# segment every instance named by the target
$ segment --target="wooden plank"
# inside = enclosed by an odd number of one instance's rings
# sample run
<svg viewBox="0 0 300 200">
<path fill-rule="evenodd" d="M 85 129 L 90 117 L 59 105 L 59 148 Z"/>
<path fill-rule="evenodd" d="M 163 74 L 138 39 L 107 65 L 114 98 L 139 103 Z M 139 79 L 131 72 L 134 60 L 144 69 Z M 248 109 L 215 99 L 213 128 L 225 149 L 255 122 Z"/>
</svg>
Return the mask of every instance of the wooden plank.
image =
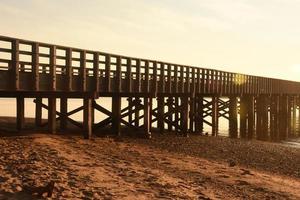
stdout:
<svg viewBox="0 0 300 200">
<path fill-rule="evenodd" d="M 55 46 L 51 46 L 50 49 L 50 69 L 51 85 L 51 90 L 54 91 L 56 90 L 56 48 Z"/>
<path fill-rule="evenodd" d="M 12 89 L 14 90 L 18 90 L 20 89 L 19 80 L 20 82 L 19 71 L 19 40 L 13 40 L 12 43 L 12 62 L 11 71 Z"/>
<path fill-rule="evenodd" d="M 39 82 L 40 84 L 39 77 L 39 44 L 37 43 L 33 43 L 32 46 L 32 72 L 33 78 L 32 76 L 33 82 L 32 81 L 33 85 L 33 89 L 34 91 L 38 91 L 39 89 Z"/>
</svg>

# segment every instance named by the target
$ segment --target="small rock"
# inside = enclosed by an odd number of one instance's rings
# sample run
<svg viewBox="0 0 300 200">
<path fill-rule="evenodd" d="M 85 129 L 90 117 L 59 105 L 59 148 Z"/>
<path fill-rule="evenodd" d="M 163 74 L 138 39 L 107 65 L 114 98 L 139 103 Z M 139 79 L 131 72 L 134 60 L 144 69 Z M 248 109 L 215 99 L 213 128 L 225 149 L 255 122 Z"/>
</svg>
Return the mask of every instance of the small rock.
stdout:
<svg viewBox="0 0 300 200">
<path fill-rule="evenodd" d="M 15 186 L 17 187 L 15 188 L 17 192 L 20 192 L 24 189 L 22 187 L 18 185 L 19 186 Z"/>
<path fill-rule="evenodd" d="M 233 167 L 236 166 L 236 162 L 233 160 L 229 160 L 229 167 Z"/>
</svg>

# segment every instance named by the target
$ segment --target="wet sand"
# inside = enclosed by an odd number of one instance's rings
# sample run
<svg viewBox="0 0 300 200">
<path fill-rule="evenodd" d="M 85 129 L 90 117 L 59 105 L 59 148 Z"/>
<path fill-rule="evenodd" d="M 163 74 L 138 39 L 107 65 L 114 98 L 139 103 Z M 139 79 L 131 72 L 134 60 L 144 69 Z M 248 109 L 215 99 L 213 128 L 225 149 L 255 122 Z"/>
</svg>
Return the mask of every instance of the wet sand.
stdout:
<svg viewBox="0 0 300 200">
<path fill-rule="evenodd" d="M 38 199 L 31 195 L 27 188 L 34 186 L 42 186 L 52 181 L 56 182 L 52 198 L 43 197 L 47 199 L 300 199 L 300 149 L 285 146 L 268 142 L 248 141 L 218 137 L 194 136 L 187 138 L 170 135 L 160 136 L 155 134 L 152 140 L 128 138 L 117 139 L 106 137 L 96 137 L 88 141 L 79 136 L 73 135 L 48 135 L 35 133 L 28 135 L 0 137 L 0 199 Z"/>
</svg>

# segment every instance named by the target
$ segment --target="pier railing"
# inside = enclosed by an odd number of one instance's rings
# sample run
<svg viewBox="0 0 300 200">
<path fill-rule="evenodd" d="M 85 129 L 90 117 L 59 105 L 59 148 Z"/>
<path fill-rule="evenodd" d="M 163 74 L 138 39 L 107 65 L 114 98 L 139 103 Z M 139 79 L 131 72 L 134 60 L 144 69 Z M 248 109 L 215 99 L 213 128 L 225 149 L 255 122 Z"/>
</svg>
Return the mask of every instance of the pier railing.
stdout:
<svg viewBox="0 0 300 200">
<path fill-rule="evenodd" d="M 177 64 L 131 57 L 81 49 L 49 44 L 2 36 L 0 36 L 0 91 L 41 91 L 84 92 L 89 91 L 106 94 L 114 93 L 133 94 L 153 94 L 154 96 L 159 93 L 170 94 L 181 94 L 186 93 L 192 95 L 202 94 L 205 95 L 217 95 L 266 94 L 300 94 L 300 83 L 298 82 L 249 75 Z"/>
</svg>

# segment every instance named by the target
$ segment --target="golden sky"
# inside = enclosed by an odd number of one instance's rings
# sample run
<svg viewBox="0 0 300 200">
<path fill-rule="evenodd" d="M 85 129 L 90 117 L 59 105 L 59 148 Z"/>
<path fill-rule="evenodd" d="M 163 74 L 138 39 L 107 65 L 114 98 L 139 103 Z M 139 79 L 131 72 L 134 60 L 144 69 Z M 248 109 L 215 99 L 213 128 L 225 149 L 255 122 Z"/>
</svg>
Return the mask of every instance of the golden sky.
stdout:
<svg viewBox="0 0 300 200">
<path fill-rule="evenodd" d="M 148 58 L 182 64 L 219 69 L 256 75 L 267 76 L 300 81 L 300 0 L 84 0 L 0 0 L 0 13 L 1 35 L 84 48 L 144 58 Z"/>
</svg>

